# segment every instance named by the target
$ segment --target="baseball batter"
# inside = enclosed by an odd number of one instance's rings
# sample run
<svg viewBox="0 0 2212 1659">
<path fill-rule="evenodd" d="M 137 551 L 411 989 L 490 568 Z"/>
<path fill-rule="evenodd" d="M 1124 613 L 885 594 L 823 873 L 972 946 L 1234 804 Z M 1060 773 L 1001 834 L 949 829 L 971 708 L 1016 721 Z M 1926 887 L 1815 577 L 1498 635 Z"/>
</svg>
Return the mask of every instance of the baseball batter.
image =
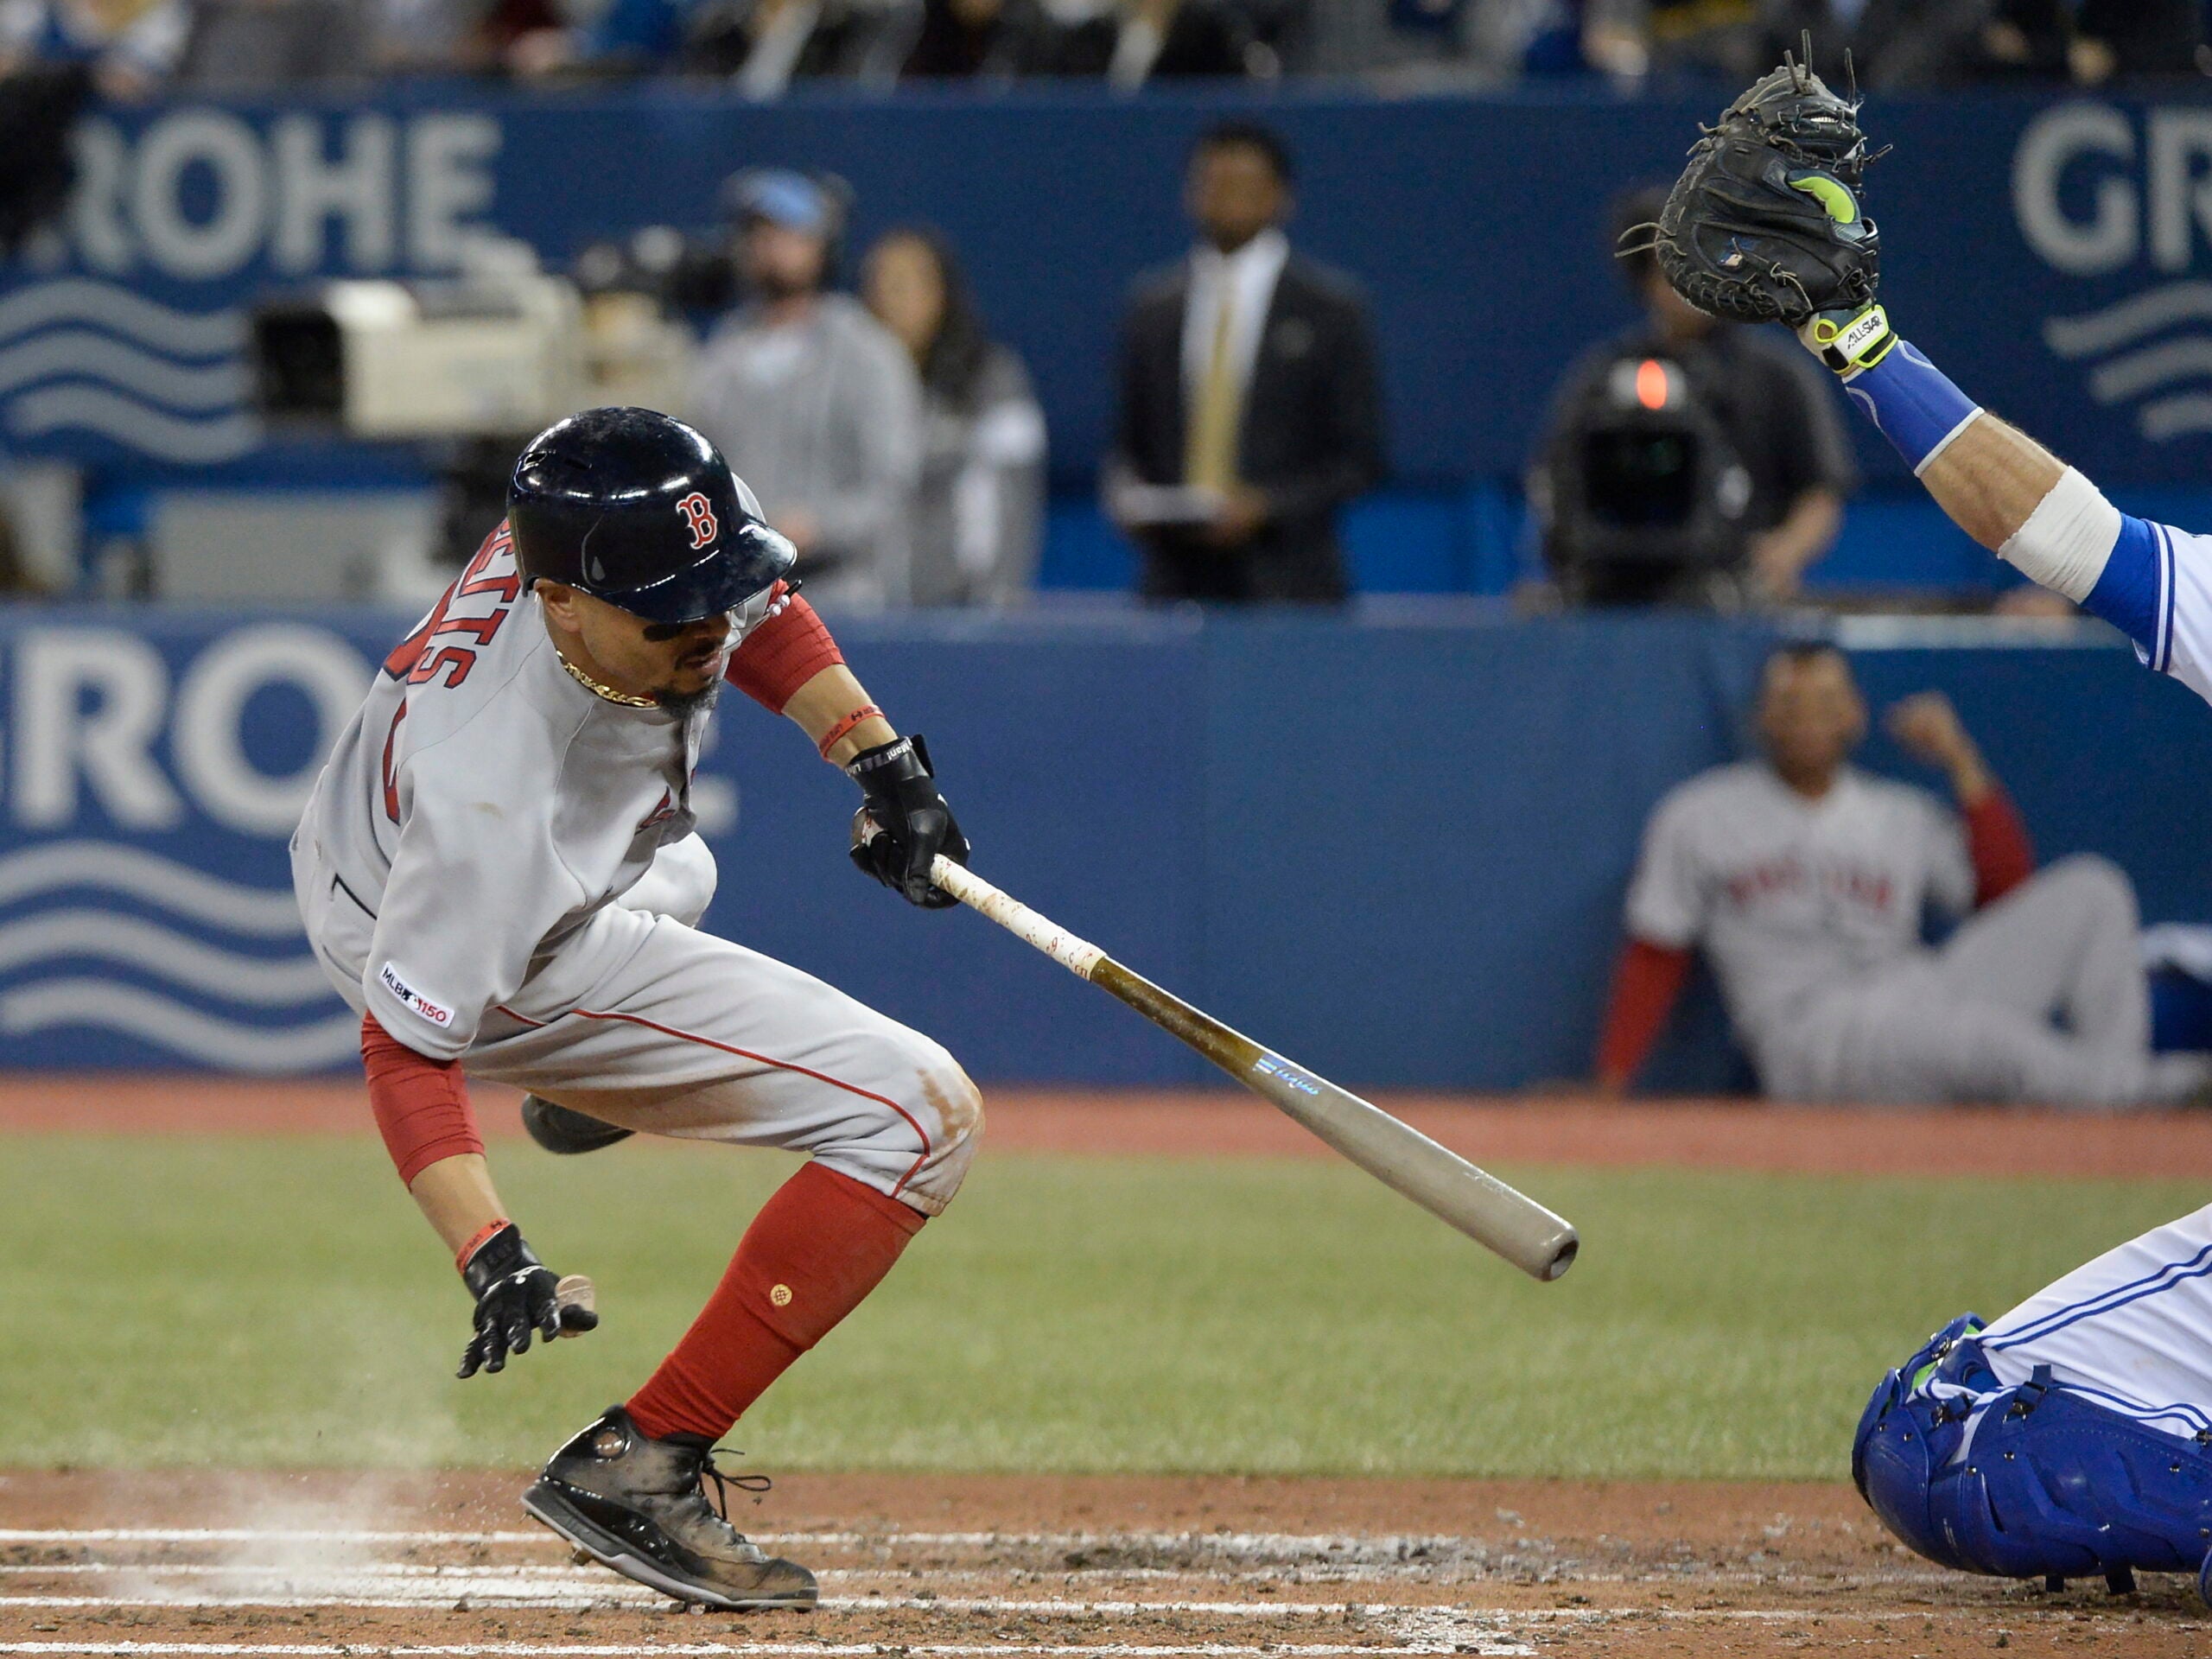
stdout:
<svg viewBox="0 0 2212 1659">
<path fill-rule="evenodd" d="M 951 904 L 927 879 L 933 855 L 968 852 L 917 738 L 899 738 L 852 674 L 813 610 L 785 582 L 795 555 L 706 439 L 665 415 L 610 408 L 573 416 L 533 440 L 513 469 L 507 519 L 419 626 L 395 648 L 321 774 L 292 846 L 296 893 L 318 957 L 362 1019 L 362 1052 L 374 1114 L 404 1181 L 454 1257 L 476 1307 L 459 1375 L 496 1371 L 540 1339 L 591 1327 L 595 1313 L 567 1302 L 495 1193 L 462 1074 L 512 1083 L 608 1126 L 811 1154 L 756 1217 L 707 1307 L 652 1377 L 556 1453 L 524 1502 L 537 1518 L 615 1570 L 687 1600 L 731 1608 L 813 1603 L 813 1575 L 752 1546 L 707 1499 L 712 1446 L 778 1376 L 863 1299 L 959 1187 L 981 1130 L 977 1092 L 943 1047 L 791 968 L 695 928 L 715 888 L 715 861 L 694 831 L 690 783 L 715 696 L 727 680 L 797 724 L 861 786 L 863 814 L 883 833 L 854 843 L 855 862 L 919 906 Z"/>
<path fill-rule="evenodd" d="M 2212 1207 L 2121 1245 L 2065 1276 L 1989 1326 L 1970 1314 L 1948 1325 L 1874 1390 L 1853 1441 L 1853 1473 L 1870 1503 L 1902 1540 L 1934 1560 L 1969 1570 L 2056 1582 L 2101 1573 L 2118 1590 L 2139 1569 L 2194 1572 L 2212 1601 Z M 1792 64 L 1748 91 L 1696 147 L 1657 229 L 1657 253 L 1684 296 L 1710 310 L 1790 324 L 1901 453 L 1948 516 L 1988 550 L 2128 635 L 2145 663 L 2212 699 L 2212 539 L 2120 513 L 2087 478 L 1969 397 L 1894 329 L 1875 296 L 1880 238 L 1857 198 L 1866 152 L 1855 108 Z"/>
</svg>

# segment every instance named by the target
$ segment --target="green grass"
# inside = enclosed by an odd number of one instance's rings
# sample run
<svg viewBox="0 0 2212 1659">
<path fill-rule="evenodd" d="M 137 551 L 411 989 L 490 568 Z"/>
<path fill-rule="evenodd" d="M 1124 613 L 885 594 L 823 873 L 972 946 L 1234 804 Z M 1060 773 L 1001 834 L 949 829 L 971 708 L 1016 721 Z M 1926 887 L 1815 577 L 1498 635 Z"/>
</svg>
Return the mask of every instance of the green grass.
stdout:
<svg viewBox="0 0 2212 1659">
<path fill-rule="evenodd" d="M 957 1206 L 925 1232 L 880 1293 L 779 1384 L 739 1432 L 756 1468 L 1840 1478 L 1854 1417 L 1877 1376 L 1942 1320 L 1970 1306 L 1992 1315 L 2074 1263 L 2202 1200 L 2184 1183 L 1933 1182 L 1662 1172 L 1507 1171 L 1581 1226 L 1583 1259 L 1560 1284 L 1538 1287 L 1345 1166 L 997 1157 L 986 1154 Z M 498 1158 L 505 1197 L 548 1261 L 599 1281 L 603 1330 L 466 1384 L 452 1379 L 468 1310 L 456 1279 L 372 1142 L 20 1139 L 0 1141 L 0 1254 L 10 1292 L 0 1332 L 0 1465 L 527 1465 L 645 1376 L 710 1288 L 751 1211 L 790 1164 L 773 1156 L 645 1143 L 570 1162 L 514 1147 Z"/>
</svg>

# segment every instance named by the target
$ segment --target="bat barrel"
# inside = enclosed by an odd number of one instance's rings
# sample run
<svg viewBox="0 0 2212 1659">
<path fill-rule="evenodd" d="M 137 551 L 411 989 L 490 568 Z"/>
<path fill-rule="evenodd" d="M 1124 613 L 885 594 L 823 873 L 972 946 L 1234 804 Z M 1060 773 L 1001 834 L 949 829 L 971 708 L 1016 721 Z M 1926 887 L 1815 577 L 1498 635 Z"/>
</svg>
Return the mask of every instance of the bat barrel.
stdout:
<svg viewBox="0 0 2212 1659">
<path fill-rule="evenodd" d="M 1344 1156 L 1413 1201 L 1541 1281 L 1556 1281 L 1574 1262 L 1580 1237 L 1567 1221 L 1392 1116 L 1257 1043 L 1164 989 L 941 855 L 931 868 L 935 884 L 1158 1024 L 1290 1116 Z"/>
<path fill-rule="evenodd" d="M 1434 1215 L 1543 1282 L 1556 1280 L 1572 1265 L 1579 1251 L 1579 1235 L 1567 1221 L 1381 1109 L 1251 1039 L 1142 977 L 1109 957 L 1102 957 L 1088 977 L 1162 1027 L 1289 1116 L 1341 1154 Z"/>
</svg>

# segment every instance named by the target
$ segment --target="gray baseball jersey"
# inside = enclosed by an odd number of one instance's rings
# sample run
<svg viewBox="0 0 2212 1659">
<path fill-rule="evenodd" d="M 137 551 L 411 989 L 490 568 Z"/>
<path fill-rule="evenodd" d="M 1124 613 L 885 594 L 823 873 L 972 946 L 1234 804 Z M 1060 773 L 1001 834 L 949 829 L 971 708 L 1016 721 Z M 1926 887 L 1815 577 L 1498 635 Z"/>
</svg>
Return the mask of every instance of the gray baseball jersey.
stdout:
<svg viewBox="0 0 2212 1659">
<path fill-rule="evenodd" d="M 708 718 L 610 702 L 567 673 L 502 530 L 391 657 L 325 766 L 293 844 L 295 882 L 310 939 L 340 991 L 407 1047 L 638 1128 L 808 1150 L 843 1172 L 932 1213 L 957 1189 L 981 1119 L 973 1085 L 940 1046 L 787 966 L 696 930 L 714 888 L 714 860 L 693 832 L 690 785 Z M 740 620 L 737 641 L 769 614 L 765 594 Z"/>
<path fill-rule="evenodd" d="M 1636 938 L 1673 948 L 1704 947 L 1738 1028 L 1755 1049 L 1764 1049 L 1812 995 L 1916 950 L 1927 905 L 1956 915 L 1972 906 L 1975 878 L 1956 817 L 1926 791 L 1846 769 L 1821 801 L 1809 801 L 1792 791 L 1764 763 L 1746 762 L 1707 772 L 1674 790 L 1662 803 L 1649 824 L 1627 906 L 1627 928 Z"/>
<path fill-rule="evenodd" d="M 1787 1098 L 1894 1103 L 2015 1101 L 2111 1106 L 2181 1098 L 2205 1084 L 2202 1060 L 2150 1054 L 2147 992 L 2139 964 L 2134 898 L 2124 875 L 2104 861 L 2082 856 L 2061 861 L 1964 923 L 1938 950 L 1923 947 L 1921 926 L 1927 909 L 1959 915 L 1972 906 L 1977 882 L 1960 820 L 1928 792 L 1846 769 L 1817 803 L 1794 793 L 1764 764 L 1746 763 L 1710 771 L 1671 792 L 1654 816 L 1628 902 L 1627 927 L 1635 937 L 1669 947 L 1703 946 L 1767 1090 Z"/>
</svg>

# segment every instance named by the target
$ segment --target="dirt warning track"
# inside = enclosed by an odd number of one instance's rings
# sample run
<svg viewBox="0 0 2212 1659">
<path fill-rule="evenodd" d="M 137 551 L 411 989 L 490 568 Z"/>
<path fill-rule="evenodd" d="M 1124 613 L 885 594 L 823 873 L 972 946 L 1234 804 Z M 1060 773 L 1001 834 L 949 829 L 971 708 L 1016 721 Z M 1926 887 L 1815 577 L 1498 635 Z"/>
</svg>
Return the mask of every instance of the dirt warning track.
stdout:
<svg viewBox="0 0 2212 1659">
<path fill-rule="evenodd" d="M 2212 1115 L 2201 1111 L 2107 1115 L 2044 1109 L 1802 1108 L 1738 1101 L 1600 1101 L 1575 1096 L 1479 1097 L 1381 1091 L 1376 1103 L 1475 1162 L 1719 1168 L 1815 1173 L 2212 1179 Z M 371 1135 L 374 1129 L 359 1080 L 303 1081 L 105 1074 L 0 1077 L 0 1132 L 111 1135 Z M 986 1090 L 988 1155 L 1029 1152 L 1120 1156 L 1332 1157 L 1326 1147 L 1268 1104 L 1239 1091 L 1088 1091 L 991 1087 Z M 486 1133 L 507 1138 L 520 1135 L 518 1093 L 489 1084 L 472 1087 Z"/>
<path fill-rule="evenodd" d="M 1434 1654 L 1675 1656 L 1828 1653 L 2083 1655 L 2158 1659 L 2212 1650 L 2212 1624 L 2182 1580 L 2151 1580 L 2130 1598 L 2083 1586 L 2061 1595 L 1937 1572 L 1889 1543 L 1849 1490 L 1827 1485 L 795 1476 L 738 1520 L 766 1545 L 817 1567 L 824 1600 L 813 1613 L 693 1615 L 569 1554 L 514 1507 L 523 1476 L 23 1474 L 0 1477 L 0 1655 L 137 1655 L 187 1659 L 312 1659 L 374 1653 L 542 1659 L 883 1654 L 1007 1659 L 1201 1654 L 1228 1656 Z"/>
</svg>

